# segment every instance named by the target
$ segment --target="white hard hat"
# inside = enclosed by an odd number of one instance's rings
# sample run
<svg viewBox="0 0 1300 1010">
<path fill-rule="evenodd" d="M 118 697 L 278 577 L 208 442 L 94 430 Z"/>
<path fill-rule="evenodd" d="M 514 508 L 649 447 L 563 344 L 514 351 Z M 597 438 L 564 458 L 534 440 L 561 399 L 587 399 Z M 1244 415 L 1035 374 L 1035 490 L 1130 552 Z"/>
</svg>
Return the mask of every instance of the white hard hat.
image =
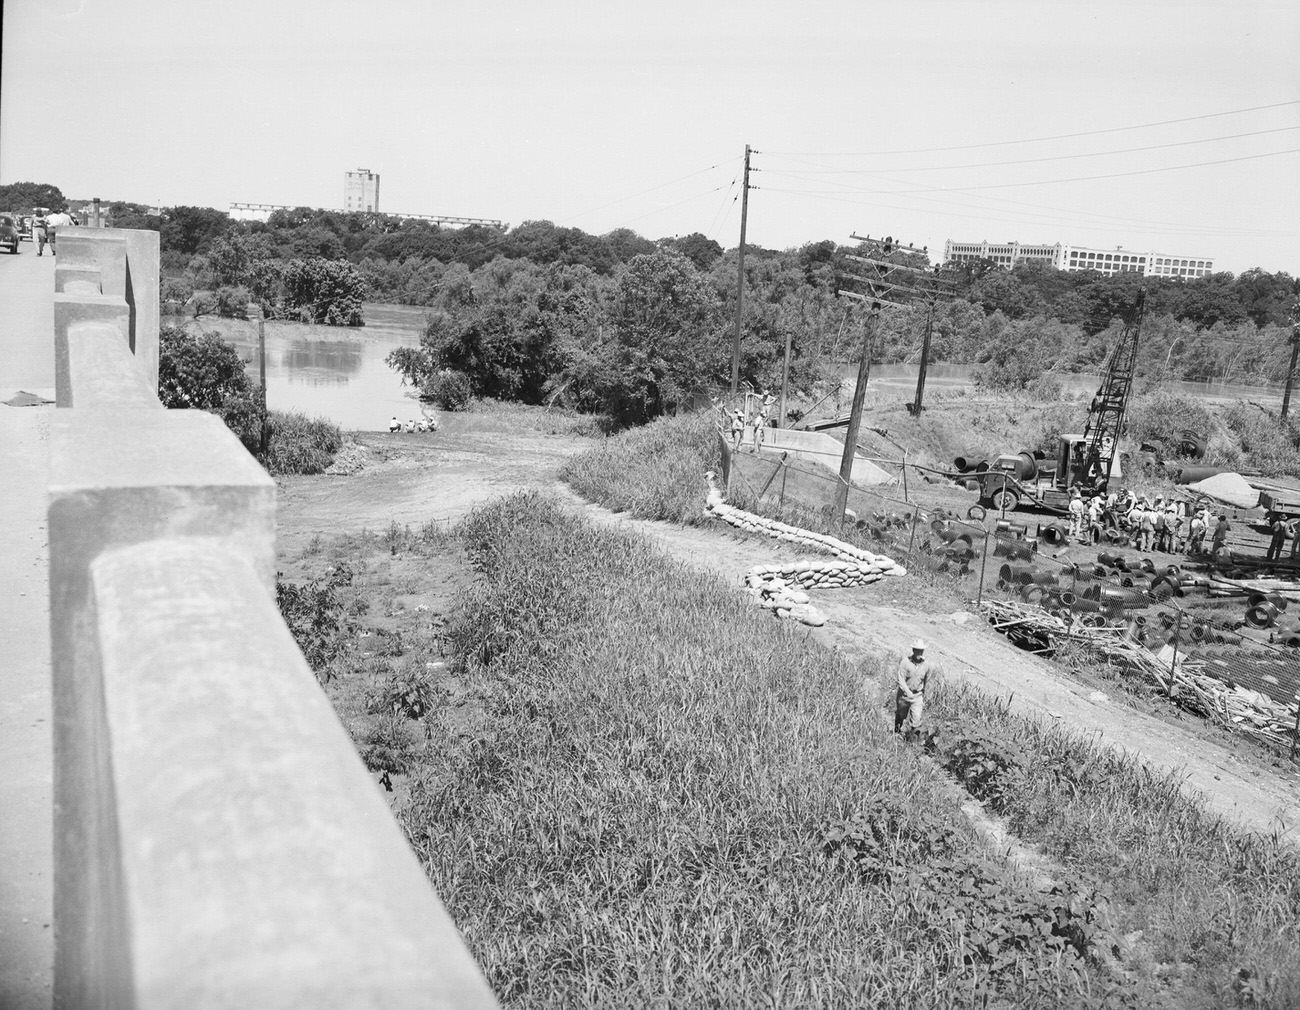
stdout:
<svg viewBox="0 0 1300 1010">
<path fill-rule="evenodd" d="M 921 639 L 917 639 L 912 644 L 911 648 L 913 652 L 923 652 L 926 648 L 925 642 Z"/>
</svg>

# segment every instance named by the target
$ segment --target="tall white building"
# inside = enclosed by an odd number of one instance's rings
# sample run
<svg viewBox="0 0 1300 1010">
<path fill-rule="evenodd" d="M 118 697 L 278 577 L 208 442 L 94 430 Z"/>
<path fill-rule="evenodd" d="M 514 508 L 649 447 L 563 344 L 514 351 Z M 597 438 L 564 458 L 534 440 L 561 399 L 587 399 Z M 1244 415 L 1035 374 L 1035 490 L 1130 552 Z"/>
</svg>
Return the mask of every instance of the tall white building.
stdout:
<svg viewBox="0 0 1300 1010">
<path fill-rule="evenodd" d="M 944 263 L 957 263 L 988 259 L 1007 269 L 1023 263 L 1039 262 L 1064 271 L 1094 270 L 1106 275 L 1131 272 L 1146 276 L 1193 278 L 1207 276 L 1213 272 L 1213 260 L 1207 257 L 1176 255 L 1154 252 L 1133 252 L 1119 247 L 1104 249 L 1061 244 L 1031 245 L 1012 242 L 997 244 L 948 240 L 945 244 Z"/>
<path fill-rule="evenodd" d="M 379 211 L 379 190 L 380 176 L 365 168 L 345 172 L 345 193 L 344 210 L 350 212 L 354 211 L 375 212 Z"/>
</svg>

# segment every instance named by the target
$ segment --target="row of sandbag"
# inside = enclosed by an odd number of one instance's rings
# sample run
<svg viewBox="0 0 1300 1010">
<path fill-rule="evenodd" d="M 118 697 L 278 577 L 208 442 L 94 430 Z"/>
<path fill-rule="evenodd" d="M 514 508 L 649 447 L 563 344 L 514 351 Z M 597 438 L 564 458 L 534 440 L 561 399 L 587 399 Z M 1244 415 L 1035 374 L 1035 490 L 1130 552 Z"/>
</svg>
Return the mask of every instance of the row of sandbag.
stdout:
<svg viewBox="0 0 1300 1010">
<path fill-rule="evenodd" d="M 756 565 L 745 576 L 746 587 L 757 595 L 760 606 L 774 610 L 778 617 L 790 617 L 812 626 L 822 626 L 826 618 L 812 603 L 805 589 L 820 588 L 825 589 L 850 587 L 870 584 L 893 573 L 892 562 L 882 558 L 875 563 L 802 561 L 788 564 Z"/>
<path fill-rule="evenodd" d="M 875 554 L 826 534 L 821 534 L 742 510 L 721 501 L 708 503 L 707 509 L 712 515 L 743 531 L 766 535 L 782 541 L 830 553 L 841 560 L 856 562 L 867 567 L 878 569 L 881 574 L 899 576 L 906 574 L 906 569 L 889 558 Z"/>
</svg>

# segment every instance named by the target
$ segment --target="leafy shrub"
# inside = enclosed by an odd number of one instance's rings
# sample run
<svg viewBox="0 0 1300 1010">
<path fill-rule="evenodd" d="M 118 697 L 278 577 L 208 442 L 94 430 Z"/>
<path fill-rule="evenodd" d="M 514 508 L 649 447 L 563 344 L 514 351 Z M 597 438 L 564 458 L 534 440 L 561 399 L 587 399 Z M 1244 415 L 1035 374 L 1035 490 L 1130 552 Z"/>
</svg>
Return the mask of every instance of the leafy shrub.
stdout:
<svg viewBox="0 0 1300 1010">
<path fill-rule="evenodd" d="M 224 286 L 217 289 L 215 294 L 217 314 L 223 317 L 243 319 L 247 317 L 247 309 L 252 296 L 246 288 L 238 286 L 232 287 Z"/>
<path fill-rule="evenodd" d="M 313 258 L 292 260 L 283 266 L 280 279 L 283 290 L 283 308 L 303 321 L 341 326 L 362 326 L 362 302 L 365 292 L 365 281 L 356 267 L 345 261 Z"/>
<path fill-rule="evenodd" d="M 319 418 L 310 418 L 298 411 L 289 412 L 271 411 L 268 418 L 269 435 L 267 449 L 260 461 L 271 475 L 306 474 L 319 474 L 328 468 L 343 445 L 343 436 L 338 426 Z"/>
<path fill-rule="evenodd" d="M 1184 431 L 1191 431 L 1207 438 L 1213 423 L 1210 412 L 1202 402 L 1189 396 L 1159 390 L 1148 396 L 1135 397 L 1128 415 L 1128 433 L 1139 443 L 1159 444 L 1165 446 L 1166 452 L 1172 455 Z"/>
<path fill-rule="evenodd" d="M 945 756 L 945 765 L 974 797 L 988 803 L 991 809 L 999 813 L 1006 808 L 1008 799 L 1022 786 L 1028 765 L 1027 755 L 1012 742 L 985 735 L 961 736 L 951 744 Z"/>
<path fill-rule="evenodd" d="M 180 312 L 194 293 L 194 284 L 185 277 L 169 277 L 162 278 L 160 294 L 160 300 L 166 311 Z"/>
<path fill-rule="evenodd" d="M 340 564 L 323 577 L 301 584 L 286 582 L 277 576 L 276 599 L 281 615 L 308 663 L 321 681 L 326 682 L 333 677 L 332 664 L 347 648 L 356 632 L 354 616 L 359 608 L 347 606 L 342 592 L 353 584 L 354 572 L 345 564 Z"/>
<path fill-rule="evenodd" d="M 198 291 L 192 296 L 187 305 L 188 309 L 194 318 L 198 318 L 203 315 L 211 315 L 217 312 L 217 300 L 212 293 L 205 291 Z"/>
<path fill-rule="evenodd" d="M 434 374 L 425 381 L 421 395 L 422 399 L 430 400 L 446 411 L 464 411 L 468 408 L 472 399 L 472 386 L 469 378 L 463 373 L 449 369 L 445 369 Z"/>
<path fill-rule="evenodd" d="M 1222 416 L 1223 423 L 1240 444 L 1242 462 L 1248 467 L 1256 469 L 1267 475 L 1300 475 L 1300 454 L 1297 450 L 1295 430 L 1289 427 L 1283 428 L 1277 417 L 1256 407 L 1239 402 L 1227 407 Z"/>
<path fill-rule="evenodd" d="M 163 407 L 219 410 L 229 398 L 252 395 L 252 385 L 246 374 L 245 364 L 234 347 L 214 332 L 191 334 L 182 327 L 168 325 L 160 328 L 160 348 L 158 394 Z"/>
</svg>

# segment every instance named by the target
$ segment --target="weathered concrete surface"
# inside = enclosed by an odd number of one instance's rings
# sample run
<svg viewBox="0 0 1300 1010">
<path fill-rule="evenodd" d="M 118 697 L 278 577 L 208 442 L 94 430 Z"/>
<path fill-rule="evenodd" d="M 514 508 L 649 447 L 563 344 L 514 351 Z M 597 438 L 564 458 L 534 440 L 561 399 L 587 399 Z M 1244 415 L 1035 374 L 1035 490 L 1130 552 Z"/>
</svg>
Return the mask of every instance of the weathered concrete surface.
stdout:
<svg viewBox="0 0 1300 1010">
<path fill-rule="evenodd" d="M 55 362 L 55 378 L 56 402 L 59 407 L 73 406 L 72 390 L 69 384 L 68 334 L 73 327 L 83 323 L 97 323 L 109 325 L 117 329 L 124 347 L 130 347 L 129 308 L 120 296 L 68 291 L 53 294 L 53 354 Z"/>
<path fill-rule="evenodd" d="M 58 263 L 55 272 L 55 292 L 62 292 L 73 290 L 73 285 L 84 283 L 93 284 L 93 293 L 104 294 L 99 267 L 92 266 Z"/>
<path fill-rule="evenodd" d="M 160 233 L 148 230 L 103 229 L 109 234 L 123 234 L 127 248 L 126 300 L 129 308 L 132 339 L 131 348 L 151 387 L 157 389 L 160 349 Z"/>
<path fill-rule="evenodd" d="M 112 769 L 101 800 L 115 808 L 114 837 L 90 856 L 121 861 L 98 874 L 124 907 L 104 910 L 108 922 L 130 922 L 129 950 L 106 928 L 96 932 L 106 949 L 82 962 L 106 968 L 108 976 L 69 990 L 79 996 L 107 988 L 133 993 L 136 1008 L 349 1007 L 493 1007 L 496 1003 L 279 615 L 272 594 L 246 559 L 194 537 L 136 545 L 103 553 L 92 565 L 92 603 L 104 708 L 98 767 Z"/>
<path fill-rule="evenodd" d="M 154 386 L 150 385 L 129 347 L 122 340 L 118 327 L 104 323 L 76 323 L 69 328 L 66 339 L 67 345 L 69 406 L 79 408 L 110 408 L 162 409 Z"/>
<path fill-rule="evenodd" d="M 823 433 L 789 429 L 769 428 L 765 432 L 764 449 L 789 451 L 794 457 L 808 461 L 820 463 L 838 473 L 843 453 L 843 443 Z M 851 478 L 854 483 L 865 486 L 889 483 L 896 478 L 881 467 L 859 455 L 855 457 Z"/>
<path fill-rule="evenodd" d="M 53 407 L 14 408 L 0 404 L 0 589 L 0 1006 L 8 1010 L 48 1010 L 52 1001 L 53 928 L 52 903 L 52 767 L 48 593 L 48 561 L 44 496 L 48 429 Z M 21 389 L 44 395 L 53 394 L 52 316 L 54 257 L 37 257 L 31 245 L 22 243 L 19 255 L 0 258 L 0 401 Z"/>
</svg>

